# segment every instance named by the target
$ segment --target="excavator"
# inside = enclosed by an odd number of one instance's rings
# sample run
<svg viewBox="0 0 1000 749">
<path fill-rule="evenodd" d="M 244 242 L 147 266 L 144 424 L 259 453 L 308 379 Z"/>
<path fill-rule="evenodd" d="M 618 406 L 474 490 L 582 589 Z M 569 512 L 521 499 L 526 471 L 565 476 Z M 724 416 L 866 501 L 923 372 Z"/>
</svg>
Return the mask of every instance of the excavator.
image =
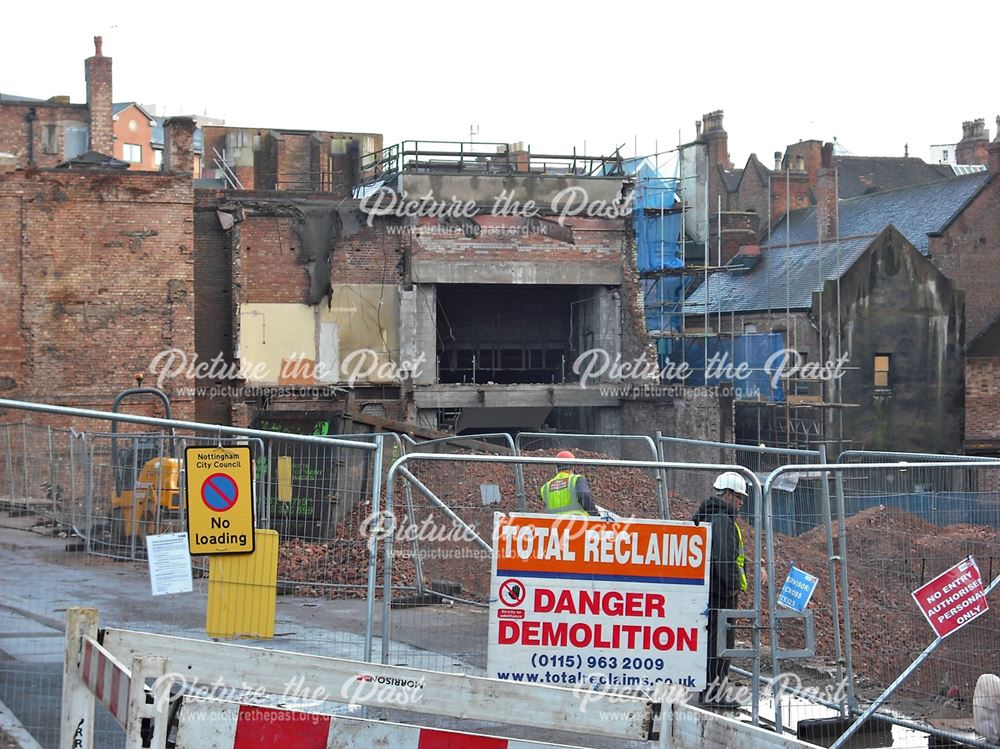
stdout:
<svg viewBox="0 0 1000 749">
<path fill-rule="evenodd" d="M 163 530 L 164 521 L 180 520 L 182 507 L 181 478 L 182 463 L 177 457 L 173 429 L 167 437 L 157 434 L 141 433 L 137 434 L 119 433 L 117 421 L 111 424 L 111 461 L 114 483 L 111 499 L 111 542 L 116 545 L 129 544 L 134 539 L 143 544 L 147 534 Z M 161 400 L 167 420 L 173 418 L 169 398 L 163 391 L 152 387 L 137 387 L 124 390 L 115 397 L 112 412 L 118 413 L 124 400 L 129 397 L 141 395 L 153 395 Z M 165 456 L 163 449 L 165 443 L 167 448 Z"/>
</svg>

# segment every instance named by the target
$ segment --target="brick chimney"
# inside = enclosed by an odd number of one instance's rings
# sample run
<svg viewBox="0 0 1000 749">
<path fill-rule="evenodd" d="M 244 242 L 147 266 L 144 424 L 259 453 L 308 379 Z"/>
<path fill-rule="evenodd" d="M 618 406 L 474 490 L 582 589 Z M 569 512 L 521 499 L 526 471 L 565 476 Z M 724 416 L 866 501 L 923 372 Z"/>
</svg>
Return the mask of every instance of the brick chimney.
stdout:
<svg viewBox="0 0 1000 749">
<path fill-rule="evenodd" d="M 193 176 L 194 164 L 194 143 L 195 121 L 190 117 L 171 117 L 163 123 L 164 138 L 162 171 L 180 175 Z"/>
<path fill-rule="evenodd" d="M 726 169 L 732 169 L 733 165 L 728 152 L 728 135 L 723 126 L 723 110 L 716 110 L 703 116 L 700 138 L 708 143 L 708 162 L 710 167 L 718 164 Z"/>
<path fill-rule="evenodd" d="M 985 127 L 985 122 L 983 117 L 975 120 L 963 122 L 963 137 L 956 147 L 956 163 L 961 164 L 973 164 L 986 165 L 988 157 L 989 132 Z"/>
<path fill-rule="evenodd" d="M 1000 173 L 1000 115 L 996 117 L 997 128 L 997 135 L 994 141 L 989 144 L 988 151 L 988 163 L 987 161 L 988 171 L 992 174 L 996 174 Z"/>
<path fill-rule="evenodd" d="M 838 229 L 838 201 L 836 171 L 833 164 L 833 157 L 834 143 L 823 143 L 821 151 L 821 161 L 816 180 L 815 191 L 817 202 L 816 210 L 817 220 L 817 235 L 823 242 L 832 241 L 837 237 Z"/>
<path fill-rule="evenodd" d="M 95 52 L 94 56 L 86 59 L 85 68 L 87 102 L 90 117 L 89 140 L 89 150 L 113 157 L 114 150 L 112 99 L 112 59 L 102 55 L 102 37 L 94 36 Z"/>
</svg>

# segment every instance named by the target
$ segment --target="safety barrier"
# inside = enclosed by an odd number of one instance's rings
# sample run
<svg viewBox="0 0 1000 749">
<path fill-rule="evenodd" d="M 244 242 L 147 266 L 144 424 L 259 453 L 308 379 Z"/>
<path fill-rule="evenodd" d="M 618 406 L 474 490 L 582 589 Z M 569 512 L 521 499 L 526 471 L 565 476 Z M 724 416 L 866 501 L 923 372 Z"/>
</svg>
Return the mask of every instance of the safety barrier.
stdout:
<svg viewBox="0 0 1000 749">
<path fill-rule="evenodd" d="M 490 749 L 540 749 L 570 746 L 547 741 L 546 734 L 606 737 L 616 741 L 657 742 L 657 746 L 684 749 L 712 745 L 805 749 L 808 744 L 681 703 L 619 694 L 606 705 L 594 700 L 591 693 L 549 686 L 525 684 L 181 638 L 117 629 L 103 629 L 96 643 L 96 609 L 72 609 L 67 612 L 67 686 L 63 703 L 63 726 L 74 745 L 87 749 L 93 746 L 87 732 L 96 698 L 124 715 L 128 749 L 163 749 L 170 734 L 176 749 L 274 747 L 284 749 L 318 746 L 355 747 L 385 746 L 427 749 L 454 746 Z M 416 715 L 428 721 L 446 716 L 480 724 L 531 728 L 536 740 L 517 739 L 321 712 L 332 702 L 357 710 L 405 711 L 411 722 Z M 289 693 L 289 684 L 295 684 L 311 710 L 304 710 Z M 117 690 L 98 692 L 99 684 L 117 680 Z M 131 671 L 121 663 L 133 663 Z"/>
</svg>

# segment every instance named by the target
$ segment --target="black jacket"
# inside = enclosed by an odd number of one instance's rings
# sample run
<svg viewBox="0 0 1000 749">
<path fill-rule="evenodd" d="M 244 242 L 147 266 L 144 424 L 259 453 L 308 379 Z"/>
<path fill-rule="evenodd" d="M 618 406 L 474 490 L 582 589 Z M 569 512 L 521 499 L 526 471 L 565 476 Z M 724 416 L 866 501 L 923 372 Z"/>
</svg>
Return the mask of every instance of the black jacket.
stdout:
<svg viewBox="0 0 1000 749">
<path fill-rule="evenodd" d="M 712 531 L 709 597 L 712 603 L 734 604 L 740 593 L 740 571 L 736 561 L 739 545 L 739 540 L 736 527 L 736 512 L 722 498 L 714 497 L 704 501 L 691 520 L 697 523 L 706 522 L 711 523 Z"/>
</svg>

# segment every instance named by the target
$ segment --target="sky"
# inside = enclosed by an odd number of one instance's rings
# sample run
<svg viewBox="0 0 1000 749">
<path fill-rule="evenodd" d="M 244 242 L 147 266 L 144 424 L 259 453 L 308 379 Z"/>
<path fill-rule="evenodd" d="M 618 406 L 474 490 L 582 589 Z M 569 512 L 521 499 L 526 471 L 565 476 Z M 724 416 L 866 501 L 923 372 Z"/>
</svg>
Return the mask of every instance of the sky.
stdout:
<svg viewBox="0 0 1000 749">
<path fill-rule="evenodd" d="M 83 59 L 93 54 L 93 36 L 102 35 L 104 54 L 113 57 L 114 100 L 157 105 L 159 114 L 203 114 L 224 118 L 227 125 L 383 133 L 387 144 L 408 140 L 522 141 L 536 153 L 608 154 L 622 146 L 624 155 L 661 153 L 695 137 L 694 124 L 705 112 L 724 109 L 731 159 L 740 168 L 753 151 L 769 166 L 776 151 L 802 139 L 834 140 L 854 155 L 902 156 L 908 143 L 910 155 L 930 159 L 930 145 L 959 141 L 962 121 L 982 117 L 994 138 L 1000 102 L 987 94 L 996 56 L 989 46 L 1000 15 L 1000 4 L 988 2 L 962 6 L 875 0 L 818 4 L 799 2 L 584 3 L 507 0 L 499 4 L 444 2 L 263 3 L 123 2 L 57 2 L 45 4 L 7 3 L 0 12 L 1 26 L 32 31 L 5 34 L 0 50 L 0 92 L 41 98 L 68 93 L 74 102 L 85 102 Z"/>
</svg>

